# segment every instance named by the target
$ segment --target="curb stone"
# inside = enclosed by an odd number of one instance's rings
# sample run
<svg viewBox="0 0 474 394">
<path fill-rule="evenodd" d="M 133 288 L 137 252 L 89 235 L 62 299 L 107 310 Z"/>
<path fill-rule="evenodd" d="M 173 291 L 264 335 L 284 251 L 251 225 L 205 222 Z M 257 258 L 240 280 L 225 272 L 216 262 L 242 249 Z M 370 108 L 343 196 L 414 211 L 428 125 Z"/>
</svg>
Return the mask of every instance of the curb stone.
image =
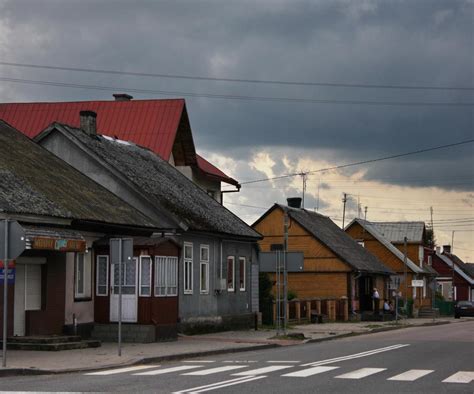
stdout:
<svg viewBox="0 0 474 394">
<path fill-rule="evenodd" d="M 20 376 L 51 375 L 97 371 L 116 368 L 167 361 L 175 361 L 190 358 L 202 357 L 215 355 L 236 353 L 259 350 L 263 350 L 282 347 L 279 343 L 271 343 L 273 344 L 256 345 L 238 348 L 230 348 L 207 351 L 178 354 L 162 356 L 140 358 L 121 363 L 110 364 L 108 365 L 66 369 L 62 370 L 48 370 L 32 368 L 22 368 L 0 369 L 0 377 Z M 311 339 L 307 340 L 287 346 L 298 346 L 310 343 L 317 343 L 350 337 L 395 330 L 428 326 L 433 326 L 451 324 L 451 321 L 442 321 L 438 322 L 432 322 L 416 325 L 406 325 L 382 327 L 363 332 L 352 332 L 320 338 Z"/>
</svg>

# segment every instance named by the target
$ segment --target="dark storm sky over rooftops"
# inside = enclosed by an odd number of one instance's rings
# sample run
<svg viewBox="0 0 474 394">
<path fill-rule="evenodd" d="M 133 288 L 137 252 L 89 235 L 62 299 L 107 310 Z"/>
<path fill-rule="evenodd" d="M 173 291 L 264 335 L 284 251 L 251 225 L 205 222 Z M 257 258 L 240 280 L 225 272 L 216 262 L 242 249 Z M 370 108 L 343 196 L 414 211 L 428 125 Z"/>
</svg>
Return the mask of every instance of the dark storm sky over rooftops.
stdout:
<svg viewBox="0 0 474 394">
<path fill-rule="evenodd" d="M 333 1 L 270 1 L 250 2 L 168 1 L 155 2 L 103 1 L 18 1 L 0 1 L 0 58 L 4 61 L 163 73 L 239 78 L 405 85 L 454 86 L 474 86 L 473 26 L 474 8 L 472 1 Z M 261 147 L 276 146 L 317 151 L 327 160 L 338 163 L 355 161 L 473 138 L 474 125 L 473 107 L 335 105 L 329 104 L 218 100 L 203 98 L 187 98 L 187 105 L 198 150 L 212 151 L 239 158 L 250 156 Z M 26 69 L 0 66 L 0 76 L 159 90 L 256 96 L 285 97 L 318 99 L 423 102 L 474 102 L 473 91 L 451 91 L 363 89 L 266 85 L 142 78 Z M 383 179 L 388 174 L 397 179 L 389 182 L 412 185 L 435 184 L 447 188 L 473 189 L 473 144 L 453 149 L 430 153 L 371 167 L 366 177 L 370 179 Z M 109 99 L 112 92 L 25 85 L 3 82 L 0 86 L 0 101 L 47 101 Z M 454 176 L 468 179 L 462 185 L 445 181 Z M 406 180 L 414 175 L 421 179 L 418 183 Z M 163 97 L 134 94 L 136 98 Z"/>
</svg>

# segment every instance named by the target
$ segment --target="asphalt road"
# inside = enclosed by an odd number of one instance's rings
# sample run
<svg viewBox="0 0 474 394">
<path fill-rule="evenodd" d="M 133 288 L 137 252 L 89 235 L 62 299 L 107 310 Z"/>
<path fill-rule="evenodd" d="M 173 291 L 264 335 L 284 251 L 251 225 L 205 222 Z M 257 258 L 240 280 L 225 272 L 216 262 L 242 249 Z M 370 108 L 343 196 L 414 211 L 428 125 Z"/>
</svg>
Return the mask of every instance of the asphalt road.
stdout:
<svg viewBox="0 0 474 394">
<path fill-rule="evenodd" d="M 158 366 L 144 365 L 127 368 L 121 371 L 109 370 L 86 374 L 82 373 L 61 375 L 10 377 L 0 378 L 0 389 L 4 391 L 50 391 L 137 392 L 188 393 L 213 391 L 217 393 L 315 393 L 438 393 L 451 392 L 474 393 L 474 320 L 454 324 L 429 327 L 420 327 L 360 336 L 313 344 L 210 357 L 162 364 Z"/>
</svg>

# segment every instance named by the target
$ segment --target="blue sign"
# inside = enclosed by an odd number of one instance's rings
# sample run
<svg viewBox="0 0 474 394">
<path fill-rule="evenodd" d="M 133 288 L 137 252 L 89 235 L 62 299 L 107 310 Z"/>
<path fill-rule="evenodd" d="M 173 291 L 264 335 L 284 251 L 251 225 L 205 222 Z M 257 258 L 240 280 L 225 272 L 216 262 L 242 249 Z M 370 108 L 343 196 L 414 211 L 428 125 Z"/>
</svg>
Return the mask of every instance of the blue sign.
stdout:
<svg viewBox="0 0 474 394">
<path fill-rule="evenodd" d="M 15 282 L 15 275 L 16 269 L 14 268 L 9 268 L 8 271 L 8 284 L 14 284 Z M 2 284 L 3 285 L 5 273 L 4 275 L 4 268 L 0 268 L 0 284 Z"/>
</svg>

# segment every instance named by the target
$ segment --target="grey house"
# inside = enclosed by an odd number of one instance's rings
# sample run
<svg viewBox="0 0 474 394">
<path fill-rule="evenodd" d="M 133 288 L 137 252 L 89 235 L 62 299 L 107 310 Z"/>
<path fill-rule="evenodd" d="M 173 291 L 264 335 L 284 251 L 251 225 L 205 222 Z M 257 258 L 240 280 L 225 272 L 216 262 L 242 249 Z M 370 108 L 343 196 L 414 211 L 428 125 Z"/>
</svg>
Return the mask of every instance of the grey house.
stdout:
<svg viewBox="0 0 474 394">
<path fill-rule="evenodd" d="M 258 310 L 258 276 L 257 241 L 261 238 L 259 234 L 224 207 L 174 167 L 150 150 L 128 142 L 97 134 L 95 113 L 84 110 L 81 114 L 81 130 L 55 122 L 35 138 L 41 145 L 127 202 L 165 229 L 162 235 L 175 235 L 181 247 L 178 270 L 179 308 L 180 328 L 185 331 L 207 328 L 215 329 L 228 327 L 249 326 Z"/>
</svg>

